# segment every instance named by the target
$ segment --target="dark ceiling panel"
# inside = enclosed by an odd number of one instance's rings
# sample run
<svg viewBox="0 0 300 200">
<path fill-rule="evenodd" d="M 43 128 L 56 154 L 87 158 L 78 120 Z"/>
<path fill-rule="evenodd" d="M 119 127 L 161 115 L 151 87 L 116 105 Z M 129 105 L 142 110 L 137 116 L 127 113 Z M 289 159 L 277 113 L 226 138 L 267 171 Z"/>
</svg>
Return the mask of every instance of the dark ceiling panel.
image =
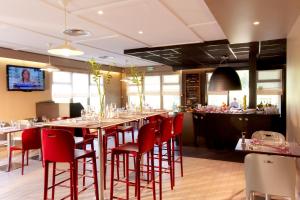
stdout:
<svg viewBox="0 0 300 200">
<path fill-rule="evenodd" d="M 149 48 L 144 48 L 125 50 L 124 53 L 130 55 L 167 65 L 173 66 L 174 68 L 178 68 L 185 69 L 183 68 L 213 67 L 218 66 L 221 62 L 224 56 L 228 58 L 226 63 L 233 63 L 237 64 L 242 62 L 243 66 L 247 63 L 249 59 L 250 47 L 250 43 L 229 44 L 228 40 L 218 40 L 216 41 L 211 41 L 202 43 L 186 44 L 180 45 L 159 47 Z M 261 41 L 259 47 L 259 55 L 257 55 L 258 63 L 266 63 L 285 64 L 286 58 L 286 39 L 278 39 L 280 40 Z"/>
</svg>

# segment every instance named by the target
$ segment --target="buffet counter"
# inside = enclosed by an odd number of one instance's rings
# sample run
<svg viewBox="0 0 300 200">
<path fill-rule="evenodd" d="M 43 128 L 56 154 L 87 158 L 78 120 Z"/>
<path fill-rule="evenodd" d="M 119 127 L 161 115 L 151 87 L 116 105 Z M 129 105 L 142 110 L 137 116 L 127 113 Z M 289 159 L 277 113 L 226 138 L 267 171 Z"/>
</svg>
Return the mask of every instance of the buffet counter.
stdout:
<svg viewBox="0 0 300 200">
<path fill-rule="evenodd" d="M 259 114 L 255 112 L 250 114 L 245 113 L 215 112 L 197 112 L 185 112 L 184 126 L 183 141 L 185 145 L 198 145 L 199 138 L 204 139 L 207 147 L 221 149 L 226 148 L 233 149 L 241 136 L 241 132 L 246 132 L 246 138 L 251 138 L 252 133 L 259 130 L 273 131 L 280 132 L 284 134 L 282 121 L 279 114 Z"/>
</svg>

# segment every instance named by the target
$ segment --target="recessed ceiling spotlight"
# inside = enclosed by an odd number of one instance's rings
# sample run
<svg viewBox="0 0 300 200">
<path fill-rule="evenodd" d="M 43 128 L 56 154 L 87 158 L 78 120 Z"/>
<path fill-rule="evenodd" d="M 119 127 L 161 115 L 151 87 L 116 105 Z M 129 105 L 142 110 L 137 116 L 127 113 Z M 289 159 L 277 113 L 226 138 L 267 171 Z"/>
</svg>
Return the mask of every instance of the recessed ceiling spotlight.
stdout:
<svg viewBox="0 0 300 200">
<path fill-rule="evenodd" d="M 103 15 L 105 13 L 101 10 L 100 9 L 97 13 L 100 15 Z"/>
<path fill-rule="evenodd" d="M 254 21 L 253 24 L 254 25 L 256 26 L 260 24 L 260 22 L 258 21 Z"/>
<path fill-rule="evenodd" d="M 107 57 L 110 59 L 114 59 L 114 57 L 112 56 Z"/>
<path fill-rule="evenodd" d="M 143 31 L 141 30 L 137 32 L 140 34 L 143 34 Z"/>
</svg>

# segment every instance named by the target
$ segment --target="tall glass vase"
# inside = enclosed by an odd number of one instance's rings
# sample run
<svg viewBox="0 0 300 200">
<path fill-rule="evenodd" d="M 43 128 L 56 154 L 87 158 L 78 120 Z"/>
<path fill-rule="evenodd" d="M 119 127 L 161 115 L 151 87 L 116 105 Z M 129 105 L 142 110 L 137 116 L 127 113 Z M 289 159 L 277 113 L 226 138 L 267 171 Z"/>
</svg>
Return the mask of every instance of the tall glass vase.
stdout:
<svg viewBox="0 0 300 200">
<path fill-rule="evenodd" d="M 104 119 L 105 117 L 105 95 L 103 94 L 99 94 L 99 117 L 100 119 Z"/>
<path fill-rule="evenodd" d="M 143 110 L 143 95 L 141 94 L 139 94 L 139 110 L 142 114 Z"/>
</svg>

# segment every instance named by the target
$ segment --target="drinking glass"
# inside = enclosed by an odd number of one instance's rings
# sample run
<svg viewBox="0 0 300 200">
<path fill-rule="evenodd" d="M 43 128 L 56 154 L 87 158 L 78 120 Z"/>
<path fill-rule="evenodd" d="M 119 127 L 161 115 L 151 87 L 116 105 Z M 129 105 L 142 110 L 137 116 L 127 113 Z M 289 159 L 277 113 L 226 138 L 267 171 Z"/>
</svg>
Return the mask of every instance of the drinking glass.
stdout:
<svg viewBox="0 0 300 200">
<path fill-rule="evenodd" d="M 4 128 L 5 124 L 3 121 L 0 121 L 0 129 Z"/>
<path fill-rule="evenodd" d="M 46 116 L 42 116 L 42 120 L 43 122 L 47 122 L 47 117 Z"/>
</svg>

